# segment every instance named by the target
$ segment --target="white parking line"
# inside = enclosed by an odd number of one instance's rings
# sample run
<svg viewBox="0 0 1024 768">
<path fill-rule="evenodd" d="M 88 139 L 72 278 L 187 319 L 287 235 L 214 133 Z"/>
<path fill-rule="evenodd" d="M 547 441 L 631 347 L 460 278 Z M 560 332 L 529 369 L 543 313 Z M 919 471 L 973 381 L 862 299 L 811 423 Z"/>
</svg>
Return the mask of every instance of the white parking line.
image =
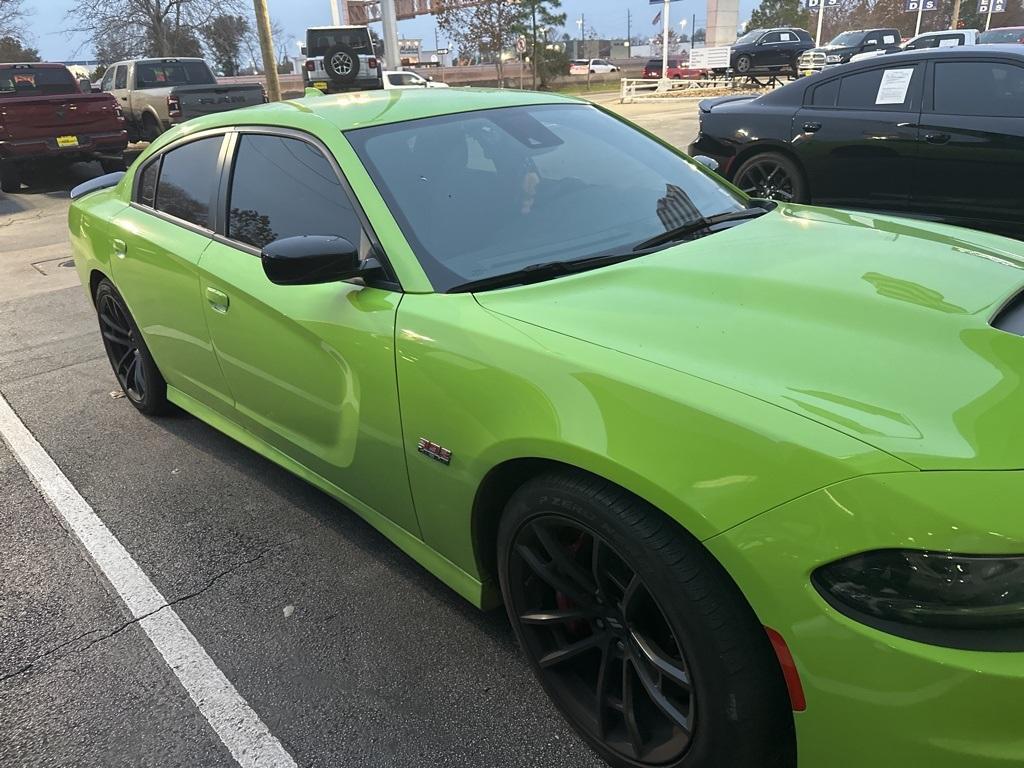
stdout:
<svg viewBox="0 0 1024 768">
<path fill-rule="evenodd" d="M 148 577 L 84 499 L 18 417 L 0 393 L 0 434 L 33 482 L 109 581 L 200 711 L 237 762 L 245 768 L 290 768 L 296 766 L 295 761 L 223 674 Z"/>
</svg>

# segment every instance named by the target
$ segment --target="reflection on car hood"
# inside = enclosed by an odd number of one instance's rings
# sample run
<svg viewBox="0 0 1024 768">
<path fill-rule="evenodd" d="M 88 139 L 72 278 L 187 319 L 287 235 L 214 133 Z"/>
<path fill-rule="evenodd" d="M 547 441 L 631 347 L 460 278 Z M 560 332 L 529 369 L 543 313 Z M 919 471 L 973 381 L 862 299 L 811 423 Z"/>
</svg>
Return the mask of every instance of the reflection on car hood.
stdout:
<svg viewBox="0 0 1024 768">
<path fill-rule="evenodd" d="M 622 264 L 537 284 L 477 294 L 479 303 L 492 311 L 728 386 L 833 427 L 922 468 L 1024 468 L 1024 338 L 993 329 L 988 322 L 1000 305 L 1024 286 L 1024 243 L 941 225 L 801 206 L 785 206 L 759 219 Z"/>
</svg>

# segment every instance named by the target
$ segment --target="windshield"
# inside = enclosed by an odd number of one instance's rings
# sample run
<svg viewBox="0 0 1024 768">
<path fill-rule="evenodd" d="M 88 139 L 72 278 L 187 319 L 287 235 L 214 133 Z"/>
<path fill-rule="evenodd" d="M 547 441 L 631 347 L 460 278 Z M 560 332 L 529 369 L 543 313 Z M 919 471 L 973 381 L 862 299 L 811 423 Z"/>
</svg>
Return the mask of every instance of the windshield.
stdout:
<svg viewBox="0 0 1024 768">
<path fill-rule="evenodd" d="M 746 33 L 737 39 L 734 45 L 748 44 L 755 43 L 760 37 L 764 33 L 764 29 L 756 29 Z"/>
<path fill-rule="evenodd" d="M 36 68 L 26 65 L 11 67 L 0 67 L 0 96 L 31 96 L 68 94 L 79 92 L 79 87 L 68 69 L 54 67 Z"/>
<path fill-rule="evenodd" d="M 830 41 L 829 46 L 852 46 L 860 44 L 865 36 L 864 31 L 848 31 L 838 35 Z"/>
<path fill-rule="evenodd" d="M 713 214 L 743 210 L 745 201 L 679 155 L 624 123 L 587 105 L 545 105 L 479 111 L 354 130 L 346 134 L 378 187 L 436 290 L 445 291 L 466 282 L 514 272 L 527 266 L 550 261 L 570 261 L 629 251 L 640 242 Z"/>
<path fill-rule="evenodd" d="M 216 80 L 204 61 L 154 61 L 150 62 L 137 62 L 136 67 L 136 89 L 159 88 L 183 85 L 209 85 L 216 84 Z"/>
<path fill-rule="evenodd" d="M 978 38 L 978 43 L 983 44 L 1012 43 L 1019 43 L 1024 42 L 1024 28 L 1007 28 L 986 31 L 980 34 Z"/>
<path fill-rule="evenodd" d="M 331 49 L 339 45 L 345 45 L 350 47 L 360 54 L 373 56 L 374 52 L 368 29 L 360 27 L 348 29 L 341 28 L 316 30 L 312 29 L 307 31 L 307 57 L 324 56 Z"/>
</svg>

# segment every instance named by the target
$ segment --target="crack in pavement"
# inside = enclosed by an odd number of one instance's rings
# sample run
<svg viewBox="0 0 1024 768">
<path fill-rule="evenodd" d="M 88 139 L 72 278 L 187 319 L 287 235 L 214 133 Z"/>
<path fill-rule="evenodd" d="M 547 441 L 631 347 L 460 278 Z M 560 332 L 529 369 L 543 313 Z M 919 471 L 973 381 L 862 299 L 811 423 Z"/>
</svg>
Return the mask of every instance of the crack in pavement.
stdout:
<svg viewBox="0 0 1024 768">
<path fill-rule="evenodd" d="M 57 661 L 72 655 L 88 652 L 95 645 L 121 633 L 122 631 L 163 610 L 192 599 L 203 594 L 223 578 L 246 566 L 258 561 L 270 552 L 306 538 L 324 525 L 318 522 L 308 531 L 262 548 L 253 556 L 237 562 L 209 579 L 206 584 L 198 589 L 169 601 L 149 612 L 117 626 L 111 631 L 91 641 L 81 648 L 53 657 L 57 651 L 89 635 L 103 631 L 103 628 L 91 629 L 54 647 L 41 654 L 18 669 L 0 676 L 0 684 L 29 672 L 43 661 Z"/>
</svg>

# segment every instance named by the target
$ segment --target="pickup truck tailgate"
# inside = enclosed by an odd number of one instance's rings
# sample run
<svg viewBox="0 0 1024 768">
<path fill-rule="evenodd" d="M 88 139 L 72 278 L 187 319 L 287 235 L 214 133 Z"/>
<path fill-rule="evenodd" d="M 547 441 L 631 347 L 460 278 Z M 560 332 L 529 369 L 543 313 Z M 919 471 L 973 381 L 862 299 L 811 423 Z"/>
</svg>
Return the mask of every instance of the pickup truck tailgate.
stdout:
<svg viewBox="0 0 1024 768">
<path fill-rule="evenodd" d="M 180 113 L 178 120 L 182 121 L 201 116 L 264 103 L 264 92 L 260 84 L 231 84 L 215 86 L 206 85 L 178 86 L 173 88 L 170 95 L 172 99 L 177 97 Z"/>
<path fill-rule="evenodd" d="M 16 140 L 51 137 L 57 135 L 81 135 L 95 133 L 106 133 L 123 130 L 123 124 L 118 120 L 116 102 L 108 94 L 63 94 L 20 97 L 8 106 L 0 99 L 0 137 Z"/>
</svg>

